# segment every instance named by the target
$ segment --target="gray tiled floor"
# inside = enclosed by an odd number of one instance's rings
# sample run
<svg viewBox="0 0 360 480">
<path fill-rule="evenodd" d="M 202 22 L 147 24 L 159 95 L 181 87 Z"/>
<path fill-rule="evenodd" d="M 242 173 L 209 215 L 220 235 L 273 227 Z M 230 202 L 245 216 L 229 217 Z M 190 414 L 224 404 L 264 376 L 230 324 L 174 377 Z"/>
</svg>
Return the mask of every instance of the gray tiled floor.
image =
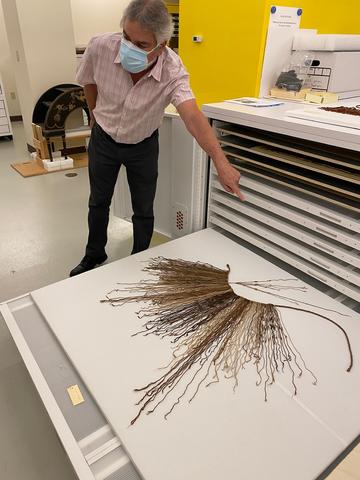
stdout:
<svg viewBox="0 0 360 480">
<path fill-rule="evenodd" d="M 62 172 L 24 179 L 10 167 L 10 163 L 28 161 L 22 124 L 17 122 L 14 126 L 14 143 L 0 139 L 0 302 L 68 277 L 69 270 L 82 258 L 87 232 L 87 202 L 88 190 L 87 169 L 76 169 L 77 177 L 69 178 Z M 2 318 L 0 316 L 0 480 L 72 480 L 76 478 L 53 428 Z M 111 216 L 108 249 L 109 261 L 127 256 L 131 249 L 131 224 Z M 153 244 L 161 243 L 166 239 L 155 234 Z"/>
</svg>

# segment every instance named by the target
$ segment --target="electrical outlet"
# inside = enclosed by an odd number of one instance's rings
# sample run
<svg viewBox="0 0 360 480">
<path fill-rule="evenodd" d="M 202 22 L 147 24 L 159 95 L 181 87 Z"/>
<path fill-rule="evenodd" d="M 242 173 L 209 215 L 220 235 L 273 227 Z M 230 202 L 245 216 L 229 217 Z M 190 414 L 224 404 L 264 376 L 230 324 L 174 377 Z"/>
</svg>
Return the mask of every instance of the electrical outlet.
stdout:
<svg viewBox="0 0 360 480">
<path fill-rule="evenodd" d="M 16 98 L 16 93 L 14 92 L 10 92 L 10 98 L 13 100 L 17 99 Z"/>
</svg>

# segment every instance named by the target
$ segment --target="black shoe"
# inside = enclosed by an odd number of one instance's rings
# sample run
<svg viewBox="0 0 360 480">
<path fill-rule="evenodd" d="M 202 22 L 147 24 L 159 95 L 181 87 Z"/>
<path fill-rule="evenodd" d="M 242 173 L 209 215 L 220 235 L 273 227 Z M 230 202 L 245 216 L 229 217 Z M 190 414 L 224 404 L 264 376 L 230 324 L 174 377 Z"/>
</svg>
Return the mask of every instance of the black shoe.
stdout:
<svg viewBox="0 0 360 480">
<path fill-rule="evenodd" d="M 75 268 L 71 270 L 70 275 L 70 277 L 72 277 L 83 273 L 93 269 L 107 260 L 107 256 L 106 253 L 103 257 L 97 258 L 93 258 L 86 255 L 85 256 L 81 261 Z"/>
</svg>

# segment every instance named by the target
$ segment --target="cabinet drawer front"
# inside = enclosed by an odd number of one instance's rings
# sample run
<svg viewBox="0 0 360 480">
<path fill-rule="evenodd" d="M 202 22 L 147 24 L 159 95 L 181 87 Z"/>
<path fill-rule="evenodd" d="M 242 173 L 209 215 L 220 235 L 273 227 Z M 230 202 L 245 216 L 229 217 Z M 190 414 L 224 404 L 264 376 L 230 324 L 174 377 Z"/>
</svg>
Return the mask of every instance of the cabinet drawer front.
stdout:
<svg viewBox="0 0 360 480">
<path fill-rule="evenodd" d="M 10 133 L 10 129 L 8 124 L 4 125 L 0 125 L 0 134 L 3 134 Z"/>
</svg>

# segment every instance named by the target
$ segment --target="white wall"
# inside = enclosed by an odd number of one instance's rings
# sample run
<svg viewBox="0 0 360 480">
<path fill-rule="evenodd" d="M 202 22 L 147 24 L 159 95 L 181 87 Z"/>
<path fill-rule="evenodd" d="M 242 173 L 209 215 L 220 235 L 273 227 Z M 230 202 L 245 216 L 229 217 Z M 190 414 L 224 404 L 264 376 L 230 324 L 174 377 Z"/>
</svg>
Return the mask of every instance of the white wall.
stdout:
<svg viewBox="0 0 360 480">
<path fill-rule="evenodd" d="M 129 1 L 130 0 L 71 0 L 71 4 L 75 39 L 76 45 L 86 45 L 92 36 L 102 33 L 119 31 L 119 25 L 122 14 Z"/>
<path fill-rule="evenodd" d="M 86 45 L 91 37 L 100 33 L 115 31 L 119 31 L 119 25 L 122 14 L 129 0 L 71 0 L 72 20 L 76 45 Z M 18 97 L 15 79 L 15 67 L 12 60 L 5 25 L 3 9 L 1 0 L 0 1 L 0 68 L 5 88 L 10 115 L 18 115 L 22 114 Z M 51 30 L 56 25 L 56 16 L 49 16 L 49 26 Z M 44 43 L 44 36 L 40 36 L 31 37 L 35 43 Z M 11 98 L 11 92 L 14 92 L 16 96 L 15 100 Z M 44 72 L 41 67 L 38 73 L 43 76 Z M 34 23 L 29 20 L 29 26 Z M 42 61 L 39 57 L 38 62 Z"/>
<path fill-rule="evenodd" d="M 15 59 L 14 66 L 20 105 L 24 123 L 27 143 L 32 144 L 32 130 L 31 126 L 33 109 L 38 99 L 44 91 L 57 84 L 64 83 L 73 83 L 75 79 L 76 58 L 75 51 L 75 43 L 72 22 L 70 0 L 63 0 L 59 2 L 51 2 L 45 0 L 2 0 L 5 21 L 12 58 Z"/>
<path fill-rule="evenodd" d="M 15 79 L 14 69 L 12 61 L 5 27 L 5 23 L 1 0 L 0 3 L 0 70 L 2 77 L 4 85 L 9 111 L 11 116 L 17 115 L 21 115 L 19 100 L 18 102 L 17 93 Z M 16 97 L 15 99 L 11 98 L 11 93 L 14 93 Z"/>
</svg>

